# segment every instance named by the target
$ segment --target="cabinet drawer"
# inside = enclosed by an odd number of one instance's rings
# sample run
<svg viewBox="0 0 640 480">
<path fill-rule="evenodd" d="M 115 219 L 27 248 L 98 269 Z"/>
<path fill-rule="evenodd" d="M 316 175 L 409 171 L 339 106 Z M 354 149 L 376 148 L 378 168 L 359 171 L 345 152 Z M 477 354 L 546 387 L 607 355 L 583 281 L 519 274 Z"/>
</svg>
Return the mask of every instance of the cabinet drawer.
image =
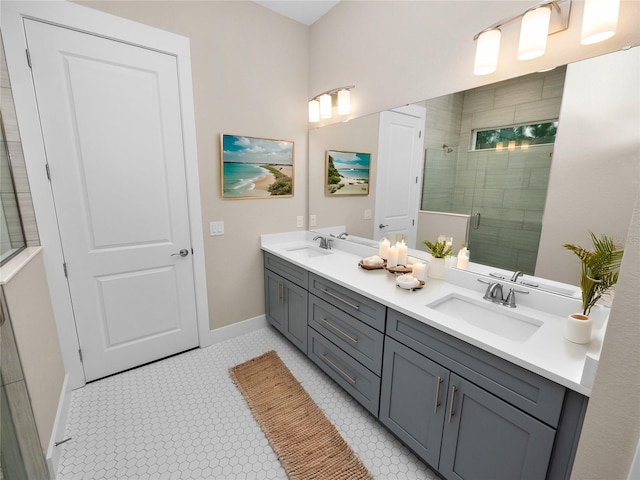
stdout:
<svg viewBox="0 0 640 480">
<path fill-rule="evenodd" d="M 309 294 L 309 325 L 343 350 L 379 376 L 381 372 L 384 335 L 378 331 L 319 298 Z"/>
<path fill-rule="evenodd" d="M 377 418 L 378 412 L 380 389 L 380 378 L 375 375 L 335 345 L 314 330 L 309 328 L 308 353 L 311 360 Z"/>
<path fill-rule="evenodd" d="M 536 374 L 502 359 L 396 311 L 389 309 L 387 335 L 462 376 L 522 410 L 554 427 L 558 425 L 565 394 L 565 388 Z"/>
<path fill-rule="evenodd" d="M 381 332 L 384 332 L 385 327 L 386 307 L 366 297 L 318 276 L 310 272 L 309 277 L 309 291 L 318 297 L 324 300 Z"/>
<path fill-rule="evenodd" d="M 264 252 L 264 267 L 289 280 L 305 289 L 308 289 L 308 271 L 289 262 L 267 252 Z"/>
</svg>

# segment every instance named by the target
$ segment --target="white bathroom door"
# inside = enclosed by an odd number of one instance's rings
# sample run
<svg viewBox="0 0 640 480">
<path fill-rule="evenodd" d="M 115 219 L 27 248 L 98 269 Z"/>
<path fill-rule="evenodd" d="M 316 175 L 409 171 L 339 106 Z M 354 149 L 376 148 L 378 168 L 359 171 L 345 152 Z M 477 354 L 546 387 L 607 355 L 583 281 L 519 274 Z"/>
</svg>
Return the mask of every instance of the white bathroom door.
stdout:
<svg viewBox="0 0 640 480">
<path fill-rule="evenodd" d="M 403 237 L 411 248 L 415 248 L 419 202 L 420 177 L 424 140 L 422 136 L 425 119 L 425 108 L 412 105 L 401 110 L 381 112 L 380 117 L 376 191 L 376 210 L 374 230 L 374 239 L 387 238 L 392 241 Z"/>
<path fill-rule="evenodd" d="M 198 338 L 191 242 L 189 229 L 183 142 L 176 60 L 174 56 L 43 22 L 25 19 L 24 23 L 31 62 L 33 79 L 75 320 L 86 380 L 93 380 L 198 346 Z"/>
</svg>

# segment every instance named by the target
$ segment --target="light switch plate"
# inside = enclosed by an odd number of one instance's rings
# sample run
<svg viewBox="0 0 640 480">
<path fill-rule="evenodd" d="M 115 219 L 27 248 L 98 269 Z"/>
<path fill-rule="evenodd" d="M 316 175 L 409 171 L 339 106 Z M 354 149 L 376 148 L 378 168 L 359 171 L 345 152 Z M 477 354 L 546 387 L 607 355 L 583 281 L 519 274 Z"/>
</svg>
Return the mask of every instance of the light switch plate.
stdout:
<svg viewBox="0 0 640 480">
<path fill-rule="evenodd" d="M 223 235 L 224 233 L 224 221 L 212 221 L 209 226 L 210 236 L 214 236 Z"/>
<path fill-rule="evenodd" d="M 316 215 L 310 215 L 309 220 L 309 225 L 312 227 L 317 225 L 317 219 Z"/>
<path fill-rule="evenodd" d="M 369 209 L 365 209 L 364 212 L 364 219 L 367 220 L 371 219 L 372 217 L 372 211 Z"/>
</svg>

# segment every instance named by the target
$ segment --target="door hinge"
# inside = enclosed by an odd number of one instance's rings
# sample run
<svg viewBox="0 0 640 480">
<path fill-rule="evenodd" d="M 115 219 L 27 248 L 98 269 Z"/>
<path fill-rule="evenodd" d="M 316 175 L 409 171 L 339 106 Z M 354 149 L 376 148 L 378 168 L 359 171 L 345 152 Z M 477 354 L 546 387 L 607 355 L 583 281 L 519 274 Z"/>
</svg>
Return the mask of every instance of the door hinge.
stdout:
<svg viewBox="0 0 640 480">
<path fill-rule="evenodd" d="M 83 356 L 81 348 L 80 350 L 79 348 L 78 352 L 81 364 L 82 362 L 83 364 Z"/>
<path fill-rule="evenodd" d="M 50 168 L 48 163 L 45 164 L 45 165 L 47 177 L 49 181 L 51 181 Z"/>
<path fill-rule="evenodd" d="M 67 265 L 66 263 L 63 263 L 63 269 L 65 277 L 68 278 L 68 274 Z"/>
<path fill-rule="evenodd" d="M 32 63 L 30 53 L 28 49 L 26 49 L 25 52 L 26 52 L 27 62 L 30 69 L 32 69 Z"/>
<path fill-rule="evenodd" d="M 412 226 L 415 226 L 415 219 L 412 219 Z"/>
<path fill-rule="evenodd" d="M 422 131 L 420 129 L 419 133 L 419 137 L 420 139 L 422 135 Z"/>
</svg>

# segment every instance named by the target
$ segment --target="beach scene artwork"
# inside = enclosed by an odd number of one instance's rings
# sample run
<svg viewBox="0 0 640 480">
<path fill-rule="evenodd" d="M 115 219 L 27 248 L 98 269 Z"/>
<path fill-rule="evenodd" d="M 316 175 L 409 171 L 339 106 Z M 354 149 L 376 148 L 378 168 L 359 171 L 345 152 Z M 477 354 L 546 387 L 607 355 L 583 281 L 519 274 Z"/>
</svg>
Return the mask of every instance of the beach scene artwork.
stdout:
<svg viewBox="0 0 640 480">
<path fill-rule="evenodd" d="M 221 142 L 222 176 L 222 198 L 236 199 L 247 198 L 272 198 L 293 196 L 293 177 L 294 143 L 290 141 L 276 140 L 260 138 L 222 134 Z"/>
<path fill-rule="evenodd" d="M 353 195 L 368 195 L 369 191 L 369 178 L 371 155 L 370 153 L 349 152 L 329 150 L 326 153 L 326 195 L 332 196 Z"/>
</svg>

